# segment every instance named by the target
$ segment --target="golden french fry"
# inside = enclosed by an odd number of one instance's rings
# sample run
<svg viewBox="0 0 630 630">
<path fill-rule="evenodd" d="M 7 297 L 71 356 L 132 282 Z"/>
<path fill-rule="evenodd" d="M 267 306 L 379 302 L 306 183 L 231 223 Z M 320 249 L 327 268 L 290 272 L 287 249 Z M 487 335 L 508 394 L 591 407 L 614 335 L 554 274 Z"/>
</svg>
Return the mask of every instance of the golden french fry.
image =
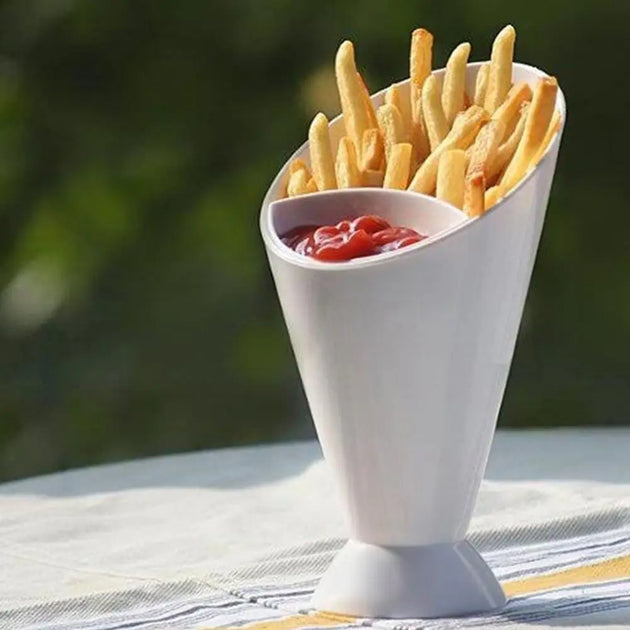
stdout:
<svg viewBox="0 0 630 630">
<path fill-rule="evenodd" d="M 539 80 L 534 89 L 534 93 L 522 136 L 514 155 L 507 167 L 500 183 L 503 194 L 507 193 L 525 174 L 537 156 L 551 122 L 556 100 L 558 86 L 557 81 L 553 76 Z"/>
<path fill-rule="evenodd" d="M 516 32 L 512 25 L 506 25 L 499 33 L 495 39 L 492 48 L 489 74 L 488 81 L 484 103 L 484 107 L 491 115 L 499 107 L 504 100 L 510 88 L 512 81 L 512 65 Z"/>
<path fill-rule="evenodd" d="M 515 127 L 508 137 L 499 147 L 487 171 L 487 184 L 493 184 L 501 172 L 512 158 L 522 137 L 530 105 L 526 100 L 521 106 L 517 122 Z"/>
<path fill-rule="evenodd" d="M 464 186 L 467 160 L 465 151 L 458 149 L 444 151 L 439 159 L 437 175 L 436 192 L 436 197 L 453 205 L 460 209 L 463 209 L 464 197 Z"/>
<path fill-rule="evenodd" d="M 483 107 L 485 103 L 485 97 L 487 88 L 490 65 L 489 63 L 485 63 L 479 68 L 476 80 L 474 98 L 474 104 Z"/>
<path fill-rule="evenodd" d="M 281 193 L 280 198 L 284 198 L 289 196 L 289 184 L 290 180 L 294 173 L 300 170 L 305 171 L 307 180 L 311 178 L 311 173 L 305 161 L 301 158 L 296 158 L 289 164 L 287 177 Z"/>
<path fill-rule="evenodd" d="M 377 125 L 376 115 L 374 107 L 370 97 L 370 94 L 366 84 L 363 78 L 359 72 L 357 72 L 358 79 L 362 90 L 362 95 L 370 124 L 370 127 L 376 127 Z"/>
<path fill-rule="evenodd" d="M 431 151 L 428 135 L 423 115 L 420 119 L 421 120 L 413 122 L 411 137 L 414 150 L 414 163 L 420 164 L 427 158 Z"/>
<path fill-rule="evenodd" d="M 501 120 L 504 124 L 506 136 L 508 132 L 508 128 L 512 122 L 518 120 L 519 111 L 521 106 L 524 102 L 531 101 L 533 93 L 529 85 L 525 82 L 520 82 L 513 85 L 510 89 L 505 100 L 495 111 L 491 116 L 491 120 Z"/>
<path fill-rule="evenodd" d="M 431 152 L 435 149 L 446 136 L 449 130 L 449 126 L 445 117 L 440 96 L 440 91 L 437 79 L 434 75 L 430 75 L 426 80 L 423 86 L 422 93 L 422 111 L 426 128 L 428 134 Z"/>
<path fill-rule="evenodd" d="M 559 110 L 554 110 L 552 118 L 540 148 L 532 163 L 534 167 L 545 154 L 554 137 L 561 127 L 562 123 L 561 116 Z"/>
<path fill-rule="evenodd" d="M 498 202 L 501 197 L 501 192 L 499 186 L 493 186 L 487 189 L 484 196 L 484 212 L 489 209 Z"/>
<path fill-rule="evenodd" d="M 313 120 L 310 126 L 308 135 L 309 139 L 310 160 L 314 179 L 319 190 L 328 190 L 337 188 L 336 181 L 333 158 L 328 127 L 328 121 L 326 117 L 323 113 L 318 113 Z"/>
<path fill-rule="evenodd" d="M 467 91 L 464 91 L 463 98 L 464 104 L 463 108 L 464 110 L 469 108 L 473 103 L 472 101 L 466 92 Z"/>
<path fill-rule="evenodd" d="M 364 88 L 359 80 L 355 60 L 353 44 L 349 41 L 344 41 L 340 46 L 337 52 L 335 62 L 335 71 L 342 109 L 344 122 L 347 134 L 354 143 L 357 154 L 360 155 L 362 139 L 364 131 L 371 127 L 370 121 L 364 98 Z"/>
<path fill-rule="evenodd" d="M 362 185 L 365 187 L 382 187 L 384 180 L 384 172 L 380 170 L 374 169 L 368 169 L 361 172 L 362 180 Z"/>
<path fill-rule="evenodd" d="M 293 197 L 314 192 L 317 192 L 317 187 L 312 177 L 303 169 L 297 169 L 290 177 L 287 189 L 288 196 Z"/>
<path fill-rule="evenodd" d="M 305 170 L 310 178 L 310 171 L 304 160 L 300 158 L 295 158 L 290 164 L 288 168 L 288 172 L 290 176 L 294 174 L 297 170 Z"/>
<path fill-rule="evenodd" d="M 466 69 L 471 46 L 468 42 L 460 44 L 454 49 L 449 58 L 446 67 L 442 89 L 441 103 L 448 128 L 450 129 L 457 114 L 464 109 L 464 101 L 466 74 Z"/>
<path fill-rule="evenodd" d="M 473 135 L 466 136 L 469 140 L 465 147 L 470 146 L 481 126 L 488 122 L 490 118 L 489 114 L 481 107 L 473 105 L 470 108 L 459 113 L 456 117 L 450 132 L 457 133 L 463 133 L 468 131 Z M 471 126 L 471 123 L 478 123 L 478 126 Z"/>
<path fill-rule="evenodd" d="M 507 122 L 507 123 L 503 140 L 505 142 L 511 135 L 514 131 L 520 119 L 520 108 L 516 115 L 512 116 Z M 526 101 L 520 105 L 522 106 L 525 105 L 529 105 L 529 101 Z"/>
<path fill-rule="evenodd" d="M 412 155 L 412 145 L 409 143 L 397 143 L 392 147 L 386 170 L 383 184 L 383 188 L 396 189 L 404 190 L 407 186 L 409 179 Z"/>
<path fill-rule="evenodd" d="M 479 132 L 474 142 L 467 171 L 467 176 L 470 176 L 478 172 L 482 172 L 487 179 L 489 168 L 495 158 L 499 146 L 505 130 L 505 124 L 501 119 L 493 120 L 491 119 Z"/>
<path fill-rule="evenodd" d="M 411 99 L 402 97 L 401 89 L 398 85 L 394 84 L 387 89 L 385 96 L 385 105 L 391 105 L 397 108 L 400 114 L 402 122 L 402 131 L 404 140 L 399 141 L 409 142 L 411 139 L 412 121 L 411 106 Z M 378 119 L 378 111 L 377 113 L 377 121 Z"/>
<path fill-rule="evenodd" d="M 470 145 L 465 151 L 467 162 L 467 164 L 469 164 L 471 159 L 474 147 L 474 143 Z"/>
<path fill-rule="evenodd" d="M 478 132 L 481 125 L 488 120 L 488 113 L 482 108 L 474 105 L 456 116 L 452 129 L 446 137 L 421 165 L 416 172 L 408 188 L 410 190 L 427 194 L 432 194 L 436 186 L 438 163 L 442 153 L 452 149 L 466 149 L 473 141 Z"/>
<path fill-rule="evenodd" d="M 413 121 L 417 123 L 422 118 L 421 103 L 422 89 L 425 81 L 431 73 L 432 63 L 432 57 L 433 35 L 425 29 L 420 28 L 413 31 L 412 35 L 410 55 L 410 88 L 411 92 L 410 97 L 412 108 L 412 115 Z"/>
<path fill-rule="evenodd" d="M 383 139 L 378 128 L 372 128 L 365 131 L 363 135 L 361 154 L 362 155 L 361 166 L 362 170 L 378 170 L 382 162 L 384 154 L 384 148 Z"/>
<path fill-rule="evenodd" d="M 508 120 L 504 137 L 504 143 L 512 135 L 520 121 L 523 114 L 523 112 L 527 112 L 529 107 L 531 103 L 531 98 L 523 102 L 522 102 L 517 113 Z"/>
<path fill-rule="evenodd" d="M 358 165 L 356 152 L 353 141 L 346 136 L 341 138 L 338 148 L 335 165 L 335 169 L 337 182 L 339 188 L 347 188 L 360 187 L 362 183 L 362 177 Z"/>
<path fill-rule="evenodd" d="M 483 214 L 485 210 L 485 178 L 482 172 L 477 172 L 471 176 L 467 176 L 465 181 L 464 202 L 464 210 L 469 217 L 477 217 Z"/>
<path fill-rule="evenodd" d="M 410 57 L 410 97 L 413 127 L 411 137 L 415 152 L 415 162 L 421 163 L 431 151 L 422 111 L 422 88 L 427 77 L 431 74 L 433 35 L 427 30 L 421 28 L 413 31 L 412 35 Z"/>
<path fill-rule="evenodd" d="M 406 141 L 409 138 L 405 132 L 403 120 L 401 113 L 397 107 L 391 103 L 387 103 L 378 108 L 377 113 L 377 117 L 378 125 L 384 141 L 386 160 L 389 161 L 392 148 L 395 145 Z"/>
</svg>

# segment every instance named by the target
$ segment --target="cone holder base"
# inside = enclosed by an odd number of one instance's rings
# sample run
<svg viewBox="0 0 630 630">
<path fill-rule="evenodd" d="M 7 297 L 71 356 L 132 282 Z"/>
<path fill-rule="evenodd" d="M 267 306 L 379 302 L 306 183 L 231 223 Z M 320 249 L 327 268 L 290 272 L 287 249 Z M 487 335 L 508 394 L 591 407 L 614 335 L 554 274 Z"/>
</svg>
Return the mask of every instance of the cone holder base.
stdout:
<svg viewBox="0 0 630 630">
<path fill-rule="evenodd" d="M 501 608 L 506 602 L 505 594 L 489 567 L 470 543 L 465 541 L 412 547 L 383 547 L 350 540 L 338 554 L 316 589 L 311 603 L 315 608 L 325 611 L 362 617 L 405 618 L 434 618 L 488 612 Z"/>
</svg>

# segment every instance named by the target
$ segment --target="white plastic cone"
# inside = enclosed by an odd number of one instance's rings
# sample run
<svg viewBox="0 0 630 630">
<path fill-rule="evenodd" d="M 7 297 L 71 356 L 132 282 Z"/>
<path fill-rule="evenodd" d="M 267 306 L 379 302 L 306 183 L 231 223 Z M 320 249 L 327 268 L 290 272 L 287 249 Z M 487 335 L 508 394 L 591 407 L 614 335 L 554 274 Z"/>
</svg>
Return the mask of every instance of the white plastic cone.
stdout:
<svg viewBox="0 0 630 630">
<path fill-rule="evenodd" d="M 348 190 L 300 197 L 301 209 L 292 225 L 288 211 L 292 200 L 275 204 L 288 162 L 268 192 L 261 212 L 261 229 L 294 352 L 324 455 L 338 486 L 347 511 L 350 540 L 321 581 L 313 600 L 315 607 L 333 612 L 372 617 L 439 617 L 486 611 L 502 606 L 506 600 L 495 577 L 465 538 L 491 445 L 542 228 L 560 140 L 557 135 L 540 164 L 509 195 L 479 219 L 465 221 L 459 212 L 425 195 L 364 189 L 358 203 Z M 428 241 L 388 255 L 335 264 L 321 263 L 301 256 L 283 246 L 276 233 L 294 225 L 312 223 L 319 217 L 334 220 L 350 209 L 354 216 L 377 208 L 401 224 L 433 232 L 441 226 L 447 232 Z M 532 67 L 514 64 L 514 80 L 534 81 L 545 74 Z M 479 63 L 468 66 L 468 89 L 470 94 Z M 331 136 L 339 138 L 339 118 L 331 123 Z M 557 106 L 565 119 L 564 98 L 559 92 Z M 309 157 L 306 144 L 296 155 Z"/>
</svg>

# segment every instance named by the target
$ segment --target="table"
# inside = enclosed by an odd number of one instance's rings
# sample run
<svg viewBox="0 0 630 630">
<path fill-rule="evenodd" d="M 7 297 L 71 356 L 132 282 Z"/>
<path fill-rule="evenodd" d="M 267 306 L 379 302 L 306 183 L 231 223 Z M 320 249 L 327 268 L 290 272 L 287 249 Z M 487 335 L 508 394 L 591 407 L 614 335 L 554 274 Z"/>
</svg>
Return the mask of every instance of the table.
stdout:
<svg viewBox="0 0 630 630">
<path fill-rule="evenodd" d="M 288 630 L 307 627 L 447 628 L 460 627 L 630 626 L 630 429 L 589 430 L 498 431 L 471 527 L 471 537 L 513 597 L 504 614 L 463 620 L 418 621 L 356 620 L 317 613 L 309 609 L 308 600 L 314 585 L 343 541 L 344 525 L 336 495 L 316 441 L 175 455 L 78 470 L 0 485 L 0 628 L 49 630 L 100 628 L 199 628 L 248 626 L 256 630 Z"/>
</svg>

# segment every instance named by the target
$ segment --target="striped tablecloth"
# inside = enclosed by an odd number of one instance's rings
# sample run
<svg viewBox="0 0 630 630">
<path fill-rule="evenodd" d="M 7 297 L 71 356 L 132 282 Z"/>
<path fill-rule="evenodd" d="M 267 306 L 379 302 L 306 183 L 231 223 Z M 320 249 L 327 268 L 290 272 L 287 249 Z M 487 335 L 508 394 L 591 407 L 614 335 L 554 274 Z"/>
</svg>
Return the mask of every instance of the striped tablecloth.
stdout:
<svg viewBox="0 0 630 630">
<path fill-rule="evenodd" d="M 500 614 L 465 619 L 396 621 L 340 617 L 311 611 L 308 600 L 318 579 L 343 541 L 344 527 L 335 492 L 316 443 L 309 442 L 171 456 L 64 473 L 0 485 L 0 628 L 50 630 L 248 627 L 254 630 L 287 630 L 318 627 L 347 628 L 366 625 L 384 629 L 492 627 L 630 627 L 630 429 L 613 430 L 526 432 L 498 432 L 469 536 L 499 577 L 511 600 Z"/>
</svg>

